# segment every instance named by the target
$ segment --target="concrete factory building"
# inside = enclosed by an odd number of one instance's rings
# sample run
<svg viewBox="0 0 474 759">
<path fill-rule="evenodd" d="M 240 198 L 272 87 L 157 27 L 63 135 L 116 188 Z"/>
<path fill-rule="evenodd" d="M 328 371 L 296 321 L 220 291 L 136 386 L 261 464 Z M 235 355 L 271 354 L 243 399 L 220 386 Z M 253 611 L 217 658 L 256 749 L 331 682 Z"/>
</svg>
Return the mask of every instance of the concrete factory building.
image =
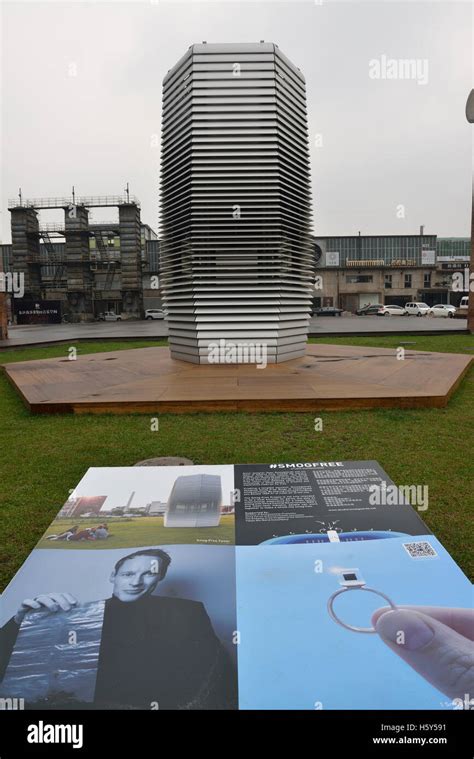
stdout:
<svg viewBox="0 0 474 759">
<path fill-rule="evenodd" d="M 123 196 L 79 197 L 66 197 L 23 199 L 20 192 L 19 199 L 9 201 L 12 239 L 10 265 L 4 261 L 5 270 L 24 277 L 24 299 L 26 303 L 60 301 L 55 311 L 73 321 L 89 321 L 104 311 L 113 310 L 129 318 L 142 318 L 144 309 L 144 249 L 148 241 L 157 241 L 157 235 L 147 226 L 141 223 L 139 202 L 127 193 Z M 90 211 L 96 208 L 113 208 L 117 218 L 111 221 L 95 223 L 90 220 Z M 40 224 L 40 212 L 54 210 L 63 211 L 63 221 Z M 146 307 L 155 307 L 154 302 Z"/>
</svg>

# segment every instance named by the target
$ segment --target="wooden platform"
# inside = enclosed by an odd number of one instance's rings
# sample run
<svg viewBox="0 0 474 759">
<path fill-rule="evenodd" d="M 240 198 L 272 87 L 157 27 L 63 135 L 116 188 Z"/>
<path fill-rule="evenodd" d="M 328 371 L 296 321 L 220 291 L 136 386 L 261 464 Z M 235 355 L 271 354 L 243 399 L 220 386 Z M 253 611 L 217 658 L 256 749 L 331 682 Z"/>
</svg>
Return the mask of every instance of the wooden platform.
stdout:
<svg viewBox="0 0 474 759">
<path fill-rule="evenodd" d="M 465 355 L 406 351 L 405 360 L 397 360 L 395 349 L 386 349 L 323 344 L 309 344 L 305 357 L 260 369 L 253 365 L 195 365 L 171 359 L 167 347 L 152 347 L 78 356 L 76 361 L 60 358 L 13 363 L 5 366 L 4 371 L 33 413 L 102 413 L 228 411 L 305 411 L 391 407 L 444 407 L 473 358 Z"/>
</svg>

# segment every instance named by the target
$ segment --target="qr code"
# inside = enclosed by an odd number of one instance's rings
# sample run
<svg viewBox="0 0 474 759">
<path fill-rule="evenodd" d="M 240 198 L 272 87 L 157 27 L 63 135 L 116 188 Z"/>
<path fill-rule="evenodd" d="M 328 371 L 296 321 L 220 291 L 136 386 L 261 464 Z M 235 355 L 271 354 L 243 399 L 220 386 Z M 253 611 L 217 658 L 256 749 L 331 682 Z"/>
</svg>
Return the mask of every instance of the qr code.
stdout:
<svg viewBox="0 0 474 759">
<path fill-rule="evenodd" d="M 405 549 L 411 558 L 415 559 L 422 558 L 433 558 L 437 556 L 436 552 L 429 542 L 414 542 L 412 543 L 404 543 L 403 545 Z"/>
</svg>

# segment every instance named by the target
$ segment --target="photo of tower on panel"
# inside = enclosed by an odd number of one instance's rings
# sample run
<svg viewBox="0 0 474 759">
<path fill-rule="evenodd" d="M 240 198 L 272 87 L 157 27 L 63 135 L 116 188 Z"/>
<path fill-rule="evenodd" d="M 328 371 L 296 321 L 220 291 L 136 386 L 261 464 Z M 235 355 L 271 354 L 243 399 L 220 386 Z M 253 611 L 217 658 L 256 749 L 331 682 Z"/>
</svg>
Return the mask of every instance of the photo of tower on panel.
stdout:
<svg viewBox="0 0 474 759">
<path fill-rule="evenodd" d="M 220 523 L 222 504 L 222 484 L 219 475 L 197 474 L 186 476 L 179 476 L 175 481 L 169 497 L 163 523 L 165 527 L 217 527 Z"/>
<path fill-rule="evenodd" d="M 194 44 L 167 74 L 163 84 L 161 207 L 163 240 L 161 274 L 164 298 L 168 314 L 171 357 L 198 363 L 208 363 L 210 348 L 222 340 L 238 345 L 265 344 L 268 362 L 280 362 L 304 355 L 309 323 L 313 269 L 305 81 L 301 72 L 273 43 L 252 44 Z"/>
</svg>

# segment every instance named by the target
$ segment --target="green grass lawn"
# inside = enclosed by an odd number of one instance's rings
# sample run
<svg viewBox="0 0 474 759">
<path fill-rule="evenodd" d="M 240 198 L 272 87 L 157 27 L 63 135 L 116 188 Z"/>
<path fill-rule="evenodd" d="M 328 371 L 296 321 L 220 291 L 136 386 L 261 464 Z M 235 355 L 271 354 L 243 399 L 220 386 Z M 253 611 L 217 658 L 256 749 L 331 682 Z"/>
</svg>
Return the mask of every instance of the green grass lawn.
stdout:
<svg viewBox="0 0 474 759">
<path fill-rule="evenodd" d="M 0 376 L 0 590 L 4 587 L 25 560 L 75 486 L 90 466 L 127 466 L 146 458 L 163 455 L 178 455 L 190 458 L 197 464 L 376 459 L 398 485 L 429 484 L 430 508 L 421 516 L 465 572 L 474 579 L 474 561 L 472 549 L 473 471 L 474 369 L 471 369 L 446 409 L 389 410 L 322 412 L 323 431 L 314 431 L 314 413 L 226 413 L 178 415 L 160 414 L 159 432 L 152 432 L 148 415 L 71 415 L 31 416 L 4 376 Z M 404 342 L 413 342 L 407 349 L 471 353 L 474 348 L 474 337 L 468 335 L 418 336 L 413 334 L 372 338 L 362 337 L 318 338 L 312 342 L 352 344 L 382 347 L 397 347 Z M 67 345 L 0 351 L 0 363 L 67 355 Z M 76 343 L 80 354 L 162 344 L 157 341 Z"/>
<path fill-rule="evenodd" d="M 76 341 L 72 340 L 68 343 L 51 345 L 42 347 L 29 347 L 4 350 L 0 350 L 0 365 L 20 361 L 25 361 L 48 358 L 61 357 L 68 357 L 68 349 L 72 346 L 77 348 L 77 354 L 82 355 L 110 351 L 157 346 L 162 345 L 167 345 L 167 339 L 162 340 L 144 340 L 114 341 L 110 340 L 104 341 Z"/>
<path fill-rule="evenodd" d="M 218 527 L 183 528 L 163 527 L 163 517 L 142 517 L 123 519 L 102 517 L 101 519 L 57 519 L 48 528 L 45 535 L 40 541 L 37 547 L 51 549 L 112 549 L 126 547 L 136 547 L 165 544 L 169 545 L 183 543 L 188 544 L 234 544 L 234 515 L 222 515 Z M 75 524 L 80 524 L 81 529 L 96 525 L 101 521 L 107 522 L 110 535 L 106 540 L 94 541 L 52 541 L 47 539 L 48 535 L 58 534 Z"/>
</svg>

